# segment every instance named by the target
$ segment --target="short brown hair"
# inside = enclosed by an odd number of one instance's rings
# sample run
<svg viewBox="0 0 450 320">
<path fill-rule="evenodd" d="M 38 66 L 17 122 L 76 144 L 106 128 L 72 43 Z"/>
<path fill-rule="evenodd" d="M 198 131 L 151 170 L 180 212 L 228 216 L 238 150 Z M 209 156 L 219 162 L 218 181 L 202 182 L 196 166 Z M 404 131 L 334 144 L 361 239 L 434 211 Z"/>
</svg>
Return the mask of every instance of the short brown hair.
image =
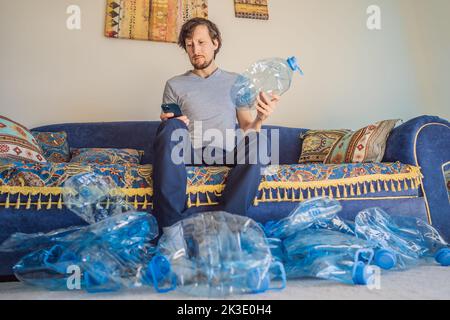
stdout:
<svg viewBox="0 0 450 320">
<path fill-rule="evenodd" d="M 178 45 L 186 51 L 186 39 L 192 36 L 192 34 L 197 26 L 201 26 L 202 25 L 207 27 L 209 32 L 210 37 L 213 41 L 217 40 L 218 44 L 218 48 L 215 50 L 214 59 L 219 52 L 222 45 L 222 41 L 221 34 L 216 24 L 207 19 L 203 18 L 193 18 L 184 23 L 179 34 Z"/>
</svg>

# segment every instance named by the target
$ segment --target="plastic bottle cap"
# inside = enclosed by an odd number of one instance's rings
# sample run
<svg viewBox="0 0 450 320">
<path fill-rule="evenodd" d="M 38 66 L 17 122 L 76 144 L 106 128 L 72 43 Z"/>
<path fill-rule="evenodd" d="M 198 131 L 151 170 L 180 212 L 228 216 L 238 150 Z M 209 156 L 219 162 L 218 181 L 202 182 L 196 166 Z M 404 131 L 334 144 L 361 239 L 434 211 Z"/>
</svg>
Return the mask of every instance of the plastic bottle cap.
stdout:
<svg viewBox="0 0 450 320">
<path fill-rule="evenodd" d="M 366 285 L 371 284 L 374 280 L 373 275 L 375 272 L 374 268 L 365 264 L 365 263 L 359 261 L 355 267 L 353 273 L 353 282 L 357 285 Z"/>
<path fill-rule="evenodd" d="M 65 249 L 65 247 L 61 245 L 58 244 L 53 246 L 44 254 L 43 261 L 46 266 L 51 265 L 59 261 L 59 260 Z"/>
<path fill-rule="evenodd" d="M 294 56 L 289 58 L 288 57 L 287 62 L 288 64 L 293 71 L 299 71 L 302 76 L 304 74 L 299 65 L 296 57 Z"/>
<path fill-rule="evenodd" d="M 436 261 L 443 266 L 450 266 L 450 249 L 448 248 L 442 248 L 436 253 L 435 258 Z"/>
<path fill-rule="evenodd" d="M 262 293 L 268 290 L 270 285 L 270 280 L 267 272 L 264 277 L 265 278 L 260 278 L 263 276 L 262 275 L 259 269 L 254 268 L 248 273 L 247 280 L 247 285 L 251 292 L 252 293 L 256 294 L 258 293 Z"/>
<path fill-rule="evenodd" d="M 383 249 L 376 251 L 376 253 L 374 259 L 374 263 L 379 267 L 385 270 L 389 270 L 393 268 L 397 263 L 397 259 L 395 253 L 389 250 Z"/>
<path fill-rule="evenodd" d="M 170 263 L 165 257 L 160 255 L 155 255 L 152 259 L 149 266 L 152 270 L 155 277 L 154 281 L 158 281 L 164 279 L 170 272 L 171 268 Z"/>
</svg>

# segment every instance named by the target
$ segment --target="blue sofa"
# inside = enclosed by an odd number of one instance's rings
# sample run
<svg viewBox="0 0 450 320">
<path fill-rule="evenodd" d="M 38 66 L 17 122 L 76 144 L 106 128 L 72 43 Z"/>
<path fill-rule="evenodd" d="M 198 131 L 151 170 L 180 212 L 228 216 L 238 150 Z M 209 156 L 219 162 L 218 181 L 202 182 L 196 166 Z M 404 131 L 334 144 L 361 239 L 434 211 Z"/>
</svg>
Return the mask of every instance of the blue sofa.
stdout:
<svg viewBox="0 0 450 320">
<path fill-rule="evenodd" d="M 280 166 L 263 178 L 259 194 L 248 216 L 260 222 L 279 219 L 288 215 L 300 201 L 317 196 L 328 196 L 340 199 L 343 206 L 341 217 L 352 220 L 361 209 L 377 206 L 391 214 L 414 216 L 430 222 L 450 241 L 450 204 L 445 172 L 450 171 L 450 127 L 448 121 L 434 116 L 422 116 L 411 120 L 394 129 L 388 140 L 383 163 L 375 164 L 324 165 L 320 164 L 298 165 L 301 148 L 301 135 L 306 129 L 267 126 L 267 130 L 279 129 L 281 142 L 280 151 Z M 159 122 L 118 122 L 114 123 L 82 123 L 50 125 L 33 129 L 42 132 L 53 132 L 66 131 L 70 148 L 130 148 L 143 150 L 144 154 L 140 167 L 132 172 L 139 172 L 138 186 L 122 185 L 128 200 L 138 210 L 152 212 L 152 200 L 151 165 L 155 155 L 153 151 L 153 141 Z M 66 208 L 61 200 L 60 186 L 43 187 L 11 186 L 0 180 L 0 243 L 16 232 L 32 233 L 47 232 L 56 229 L 85 224 L 81 219 Z M 190 167 L 188 189 L 189 196 L 187 216 L 196 212 L 214 210 L 226 182 L 227 168 L 216 168 Z M 12 275 L 12 267 L 26 252 L 0 253 L 0 278 L 7 279 Z M 61 180 L 60 170 L 65 173 L 74 171 L 74 167 L 62 164 L 54 174 Z M 95 170 L 106 171 L 93 165 L 76 170 Z M 115 171 L 130 175 L 129 169 L 114 167 Z M 9 178 L 21 170 L 10 167 L 8 172 Z"/>
</svg>

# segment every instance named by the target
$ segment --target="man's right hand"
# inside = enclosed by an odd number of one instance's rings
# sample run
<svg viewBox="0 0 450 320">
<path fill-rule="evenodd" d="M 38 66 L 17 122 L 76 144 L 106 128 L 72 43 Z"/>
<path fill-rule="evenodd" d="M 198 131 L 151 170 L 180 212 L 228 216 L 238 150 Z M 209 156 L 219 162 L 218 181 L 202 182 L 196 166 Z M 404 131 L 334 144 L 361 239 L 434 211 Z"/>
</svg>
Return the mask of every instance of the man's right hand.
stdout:
<svg viewBox="0 0 450 320">
<path fill-rule="evenodd" d="M 172 113 L 161 113 L 160 117 L 161 121 L 166 121 L 173 118 L 174 116 L 174 114 Z M 187 125 L 185 126 L 189 126 L 190 121 L 187 116 L 180 116 L 182 117 L 174 118 L 182 121 Z"/>
</svg>

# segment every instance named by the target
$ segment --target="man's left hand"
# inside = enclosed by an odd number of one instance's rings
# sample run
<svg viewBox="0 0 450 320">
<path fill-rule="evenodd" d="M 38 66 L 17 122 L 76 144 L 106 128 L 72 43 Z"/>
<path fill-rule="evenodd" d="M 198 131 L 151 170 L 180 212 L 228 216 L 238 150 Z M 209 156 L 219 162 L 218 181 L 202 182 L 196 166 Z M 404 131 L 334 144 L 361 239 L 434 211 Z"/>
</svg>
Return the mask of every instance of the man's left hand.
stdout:
<svg viewBox="0 0 450 320">
<path fill-rule="evenodd" d="M 260 93 L 257 97 L 257 102 L 256 106 L 257 114 L 257 119 L 261 120 L 262 122 L 266 121 L 275 110 L 280 99 L 280 96 L 272 94 L 270 95 L 270 99 L 269 97 L 266 93 L 262 92 L 260 92 Z"/>
</svg>

